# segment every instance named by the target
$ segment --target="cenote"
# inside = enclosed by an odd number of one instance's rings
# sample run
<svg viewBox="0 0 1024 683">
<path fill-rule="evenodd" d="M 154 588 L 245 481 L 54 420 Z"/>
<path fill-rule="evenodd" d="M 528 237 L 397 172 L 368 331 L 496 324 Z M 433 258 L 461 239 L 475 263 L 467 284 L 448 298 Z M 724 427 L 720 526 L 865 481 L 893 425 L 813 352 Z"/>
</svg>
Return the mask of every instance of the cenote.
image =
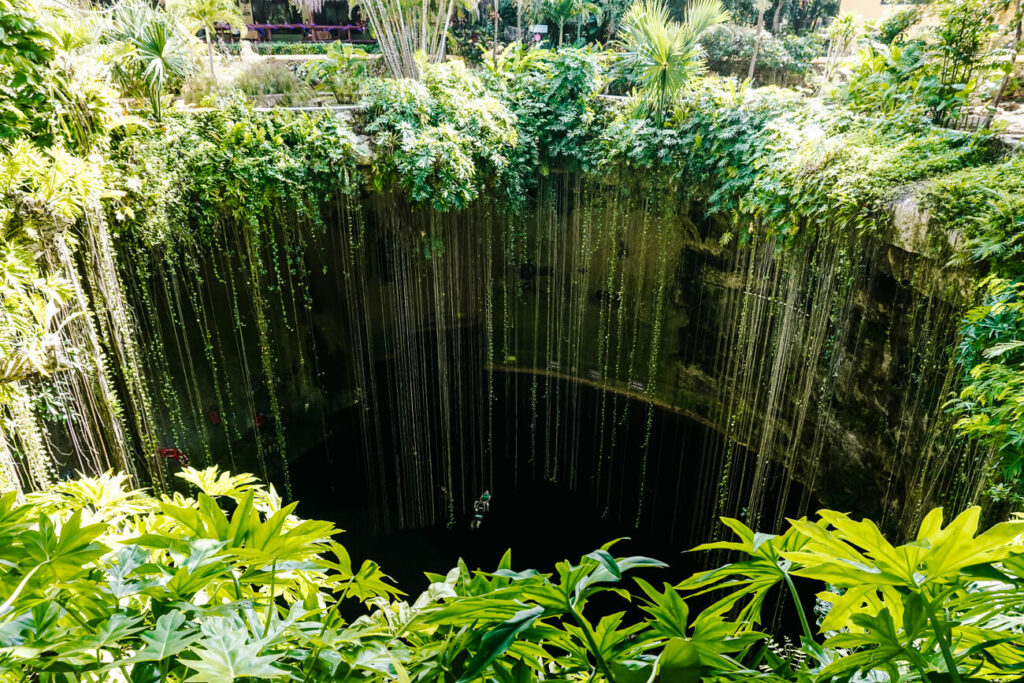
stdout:
<svg viewBox="0 0 1024 683">
<path fill-rule="evenodd" d="M 565 172 L 540 184 L 518 216 L 483 198 L 459 213 L 411 207 L 400 194 L 362 190 L 320 204 L 317 221 L 297 212 L 260 219 L 260 249 L 245 245 L 244 224 L 220 218 L 209 225 L 222 248 L 187 263 L 161 255 L 150 277 L 160 295 L 146 305 L 153 330 L 176 330 L 174 344 L 155 332 L 146 341 L 166 385 L 189 389 L 168 394 L 162 413 L 182 415 L 179 448 L 264 475 L 300 504 L 300 514 L 337 522 L 355 559 L 374 558 L 405 587 L 425 586 L 424 571 L 442 573 L 461 557 L 474 567 L 493 568 L 509 547 L 516 567 L 544 567 L 622 536 L 629 552 L 671 559 L 663 580 L 674 581 L 714 565 L 723 554 L 683 552 L 722 533 L 721 515 L 776 529 L 825 505 L 868 510 L 893 529 L 912 523 L 928 488 L 912 474 L 870 464 L 901 461 L 912 446 L 934 460 L 959 443 L 940 444 L 923 424 L 941 413 L 945 344 L 956 325 L 955 305 L 904 280 L 934 266 L 920 255 L 899 256 L 875 238 L 818 238 L 785 250 L 770 241 L 735 250 L 720 246 L 721 223 L 691 216 L 687 202 L 668 204 L 631 183 L 595 183 Z M 481 530 L 469 530 L 474 500 L 486 489 L 495 497 Z M 889 366 L 867 362 L 884 347 Z"/>
<path fill-rule="evenodd" d="M 591 49 L 581 18 L 575 48 L 519 45 L 445 59 L 448 21 L 397 45 L 407 27 L 372 16 L 379 57 L 334 45 L 323 60 L 216 57 L 209 43 L 202 75 L 154 86 L 160 72 L 121 61 L 150 54 L 121 33 L 174 18 L 159 7 L 123 0 L 100 32 L 122 47 L 101 51 L 120 66 L 22 131 L 0 106 L 0 644 L 0 679 L 38 682 L 283 680 L 391 683 L 679 683 L 1017 680 L 1023 659 L 1024 523 L 1021 506 L 1024 278 L 1020 257 L 1024 165 L 1016 147 L 986 128 L 985 105 L 949 84 L 957 119 L 929 102 L 897 115 L 850 104 L 865 68 L 890 68 L 882 57 L 839 72 L 832 41 L 824 71 L 852 82 L 814 95 L 702 75 L 705 57 L 688 22 L 724 20 L 710 1 L 678 17 L 658 3 L 638 3 L 618 20 L 624 42 Z M 358 66 L 359 104 L 266 109 L 218 84 L 217 66 L 295 75 L 341 101 L 353 84 L 334 72 Z M 636 71 L 646 30 L 690 44 L 685 89 Z M 982 25 L 957 13 L 969 3 L 942 3 L 940 22 Z M 175 88 L 184 99 L 203 93 L 203 108 L 166 102 Z M 68 72 L 55 91 L 92 72 Z M 0 15 L 0 36 L 21 25 Z"/>
</svg>

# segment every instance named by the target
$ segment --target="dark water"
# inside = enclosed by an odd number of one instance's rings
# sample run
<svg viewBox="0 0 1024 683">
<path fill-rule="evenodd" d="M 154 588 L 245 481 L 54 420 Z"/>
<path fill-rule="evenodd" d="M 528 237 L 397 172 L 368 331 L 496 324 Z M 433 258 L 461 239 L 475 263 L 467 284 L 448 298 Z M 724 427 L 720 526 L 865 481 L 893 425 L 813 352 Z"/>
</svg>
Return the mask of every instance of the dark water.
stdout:
<svg viewBox="0 0 1024 683">
<path fill-rule="evenodd" d="M 613 539 L 627 537 L 615 547 L 615 555 L 644 555 L 667 562 L 670 567 L 637 574 L 656 585 L 664 581 L 675 583 L 726 558 L 686 551 L 705 540 L 713 522 L 701 478 L 711 476 L 715 469 L 702 459 L 706 439 L 715 437 L 707 427 L 678 413 L 655 409 L 651 426 L 643 491 L 645 506 L 637 529 L 637 500 L 648 405 L 618 395 L 616 444 L 601 482 L 595 481 L 595 454 L 604 438 L 604 452 L 610 452 L 610 427 L 599 428 L 601 392 L 589 386 L 576 386 L 576 406 L 560 415 L 561 428 L 530 436 L 538 421 L 543 425 L 553 402 L 538 401 L 536 420 L 529 400 L 534 376 L 517 374 L 495 384 L 493 502 L 480 530 L 470 529 L 471 508 L 456 511 L 453 524 L 427 528 L 382 530 L 371 505 L 355 416 L 339 416 L 325 446 L 312 450 L 293 464 L 294 490 L 300 516 L 331 520 L 346 532 L 339 537 L 356 563 L 372 558 L 412 598 L 427 587 L 425 572 L 444 574 L 462 557 L 471 568 L 494 569 L 507 549 L 511 549 L 513 568 L 553 572 L 555 563 L 566 558 L 573 561 Z M 566 456 L 549 450 L 569 443 L 576 452 L 574 477 L 566 467 L 558 482 L 544 479 L 544 457 Z M 788 632 L 796 623 L 785 602 L 777 619 Z M 800 500 L 799 488 L 788 497 L 791 502 Z M 567 380 L 544 379 L 567 387 Z"/>
</svg>

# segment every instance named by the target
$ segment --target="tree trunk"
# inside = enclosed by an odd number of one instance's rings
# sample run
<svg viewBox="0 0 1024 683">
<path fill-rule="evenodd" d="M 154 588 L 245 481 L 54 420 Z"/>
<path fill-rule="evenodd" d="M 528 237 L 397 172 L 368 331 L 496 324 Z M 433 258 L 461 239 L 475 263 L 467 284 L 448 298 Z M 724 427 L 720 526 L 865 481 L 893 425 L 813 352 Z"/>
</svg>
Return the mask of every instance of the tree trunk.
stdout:
<svg viewBox="0 0 1024 683">
<path fill-rule="evenodd" d="M 522 33 L 522 6 L 523 0 L 518 0 L 517 5 L 517 34 L 516 36 L 518 41 L 522 44 L 524 43 Z"/>
<path fill-rule="evenodd" d="M 205 30 L 209 65 L 211 77 L 216 86 L 216 78 L 212 45 L 211 31 L 208 26 Z"/>
<path fill-rule="evenodd" d="M 494 29 L 493 27 L 494 39 L 492 57 L 496 62 L 498 50 L 498 36 L 499 14 L 499 0 L 494 0 Z"/>
<path fill-rule="evenodd" d="M 786 0 L 779 0 L 774 13 L 773 17 L 772 26 L 772 30 L 773 34 L 777 34 L 779 30 L 781 22 L 781 15 L 783 7 L 786 3 Z"/>
<path fill-rule="evenodd" d="M 1009 80 L 1014 71 L 1024 31 L 1024 7 L 1021 0 L 1016 0 L 1014 15 L 1015 28 L 1013 45 L 1011 51 L 1009 68 L 1003 77 L 981 127 L 983 129 L 989 128 L 995 115 L 998 106 L 1003 96 Z"/>
<path fill-rule="evenodd" d="M 755 67 L 759 49 L 759 45 L 763 28 L 765 10 L 759 10 L 755 40 L 752 57 L 748 71 L 748 80 L 752 80 L 754 75 Z"/>
<path fill-rule="evenodd" d="M 562 45 L 563 41 L 564 25 L 564 21 L 559 21 L 559 37 L 558 44 L 559 48 Z"/>
</svg>

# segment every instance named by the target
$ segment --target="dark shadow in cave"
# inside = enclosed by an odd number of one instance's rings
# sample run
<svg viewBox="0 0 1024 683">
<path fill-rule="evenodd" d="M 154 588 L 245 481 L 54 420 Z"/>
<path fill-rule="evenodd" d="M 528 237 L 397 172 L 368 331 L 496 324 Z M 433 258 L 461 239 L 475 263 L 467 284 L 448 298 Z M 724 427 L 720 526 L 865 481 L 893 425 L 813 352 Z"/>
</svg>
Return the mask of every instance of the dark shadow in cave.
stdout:
<svg viewBox="0 0 1024 683">
<path fill-rule="evenodd" d="M 462 558 L 471 568 L 494 569 L 507 549 L 512 549 L 513 569 L 535 568 L 550 573 L 561 559 L 575 560 L 612 539 L 629 537 L 617 546 L 617 555 L 647 555 L 669 563 L 668 569 L 646 571 L 639 575 L 658 586 L 663 580 L 674 584 L 727 558 L 685 551 L 707 540 L 712 518 L 701 481 L 714 474 L 714 464 L 705 460 L 704 440 L 713 436 L 708 426 L 675 412 L 655 407 L 651 425 L 644 492 L 646 512 L 635 527 L 641 441 L 646 427 L 648 403 L 605 391 L 604 401 L 617 401 L 616 445 L 612 455 L 612 506 L 604 511 L 598 504 L 592 464 L 602 436 L 609 451 L 610 427 L 600 430 L 597 418 L 602 392 L 584 383 L 524 373 L 497 373 L 495 386 L 493 506 L 480 530 L 471 530 L 472 506 L 456 511 L 453 525 L 374 532 L 368 479 L 360 452 L 358 407 L 328 421 L 333 427 L 324 448 L 312 449 L 292 464 L 294 490 L 301 516 L 331 520 L 346 532 L 339 537 L 357 565 L 367 558 L 376 561 L 412 599 L 428 586 L 423 572 L 444 574 Z M 548 391 L 565 396 L 576 394 L 574 413 L 562 416 L 561 432 L 572 430 L 574 440 L 561 433 L 539 434 L 531 463 L 529 424 L 545 424 L 553 402 L 540 401 L 535 419 L 529 400 L 533 381 L 549 381 Z M 562 449 L 568 442 L 578 451 L 577 487 L 570 486 L 564 470 L 560 481 L 546 481 L 542 464 L 545 448 Z M 786 599 L 765 604 L 782 604 L 777 618 L 784 634 L 799 636 L 796 616 Z M 795 481 L 787 503 L 787 516 L 795 516 L 803 490 Z M 786 475 L 776 467 L 770 476 L 779 484 Z M 803 595 L 808 611 L 813 607 L 813 594 Z M 555 453 L 567 462 L 570 454 Z"/>
</svg>

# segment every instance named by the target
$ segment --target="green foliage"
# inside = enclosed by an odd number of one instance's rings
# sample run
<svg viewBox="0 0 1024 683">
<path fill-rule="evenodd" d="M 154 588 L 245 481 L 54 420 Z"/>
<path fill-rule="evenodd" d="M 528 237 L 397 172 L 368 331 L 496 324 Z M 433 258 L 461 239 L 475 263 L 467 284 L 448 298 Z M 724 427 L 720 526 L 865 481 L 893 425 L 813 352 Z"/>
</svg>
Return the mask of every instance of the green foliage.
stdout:
<svg viewBox="0 0 1024 683">
<path fill-rule="evenodd" d="M 68 310 L 74 289 L 66 276 L 37 259 L 39 244 L 53 239 L 97 202 L 104 186 L 98 166 L 58 148 L 44 151 L 23 140 L 15 144 L 7 155 L 0 155 L 0 196 L 7 200 L 0 204 L 0 359 L 0 399 L 9 399 L 9 383 L 69 368 L 73 363 L 61 341 L 61 330 L 83 311 Z"/>
<path fill-rule="evenodd" d="M 42 681 L 81 680 L 231 681 L 235 680 L 520 682 L 586 680 L 605 683 L 764 680 L 808 683 L 846 680 L 924 681 L 1011 677 L 1021 664 L 1020 638 L 1024 612 L 1024 522 L 1003 523 L 977 535 L 978 509 L 972 507 L 943 528 L 941 509 L 927 514 L 914 542 L 891 546 L 870 521 L 856 522 L 839 513 L 822 511 L 818 522 L 794 521 L 782 536 L 756 533 L 736 520 L 724 520 L 740 539 L 701 547 L 735 552 L 737 560 L 673 586 L 656 587 L 633 574 L 666 566 L 648 557 L 614 555 L 612 542 L 574 562 L 558 562 L 553 573 L 513 570 L 508 552 L 494 572 L 472 571 L 462 562 L 445 576 L 428 574 L 429 588 L 411 604 L 402 600 L 375 563 L 367 560 L 356 570 L 330 523 L 298 519 L 274 492 L 247 476 L 186 469 L 182 477 L 197 487 L 195 495 L 154 496 L 126 487 L 122 474 L 67 481 L 18 503 L 13 493 L 0 499 L 0 673 Z M 822 586 L 818 598 L 831 606 L 816 635 L 804 619 L 803 658 L 784 659 L 760 644 L 768 637 L 757 629 L 768 592 L 784 583 L 795 598 L 794 578 Z M 644 615 L 637 620 L 617 611 L 594 617 L 591 603 L 598 598 L 607 606 L 615 599 L 634 601 Z M 715 590 L 716 602 L 696 615 L 688 604 Z M 227 516 L 217 503 L 230 500 L 237 507 Z"/>
<path fill-rule="evenodd" d="M 37 136 L 46 132 L 48 127 L 46 112 L 52 107 L 45 79 L 47 68 L 54 55 L 55 38 L 44 28 L 29 6 L 17 0 L 0 0 L 0 148 L 10 145 L 14 139 L 23 135 Z"/>
<path fill-rule="evenodd" d="M 377 149 L 376 180 L 381 188 L 394 177 L 412 201 L 428 203 L 438 210 L 460 209 L 476 198 L 490 179 L 500 180 L 505 173 L 517 141 L 514 117 L 505 105 L 487 89 L 480 78 L 467 70 L 460 61 L 419 65 L 422 79 L 372 80 L 367 82 L 362 103 L 365 109 L 367 131 L 374 134 L 374 144 Z"/>
<path fill-rule="evenodd" d="M 920 21 L 923 15 L 923 8 L 919 5 L 914 5 L 897 10 L 890 13 L 877 23 L 874 30 L 874 36 L 877 41 L 885 45 L 899 44 L 905 41 L 908 31 Z"/>
<path fill-rule="evenodd" d="M 324 55 L 332 50 L 337 41 L 332 42 L 322 41 L 315 42 L 273 41 L 268 42 L 262 41 L 258 42 L 247 43 L 255 54 L 268 56 L 283 55 Z M 379 53 L 379 47 L 374 43 L 341 43 L 357 47 L 369 53 Z M 243 42 L 228 43 L 220 47 L 230 54 L 236 54 L 241 53 Z"/>
<path fill-rule="evenodd" d="M 700 38 L 707 29 L 728 19 L 720 0 L 692 0 L 687 6 L 685 17 L 682 22 L 671 21 L 668 6 L 658 0 L 643 0 L 633 4 L 622 19 L 621 38 L 626 69 L 634 75 L 639 86 L 642 107 L 654 113 L 657 121 L 662 121 L 671 101 L 686 83 L 703 72 L 705 66 L 700 49 Z"/>
<path fill-rule="evenodd" d="M 332 43 L 324 57 L 309 62 L 303 67 L 302 71 L 307 81 L 317 90 L 326 90 L 332 93 L 339 104 L 350 104 L 357 101 L 362 83 L 368 75 L 367 52 L 350 44 Z"/>
<path fill-rule="evenodd" d="M 824 41 L 820 34 L 812 33 L 802 36 L 788 34 L 777 36 L 763 30 L 758 50 L 756 73 L 759 81 L 777 82 L 786 80 L 787 76 L 803 76 L 810 71 L 812 61 L 823 54 Z M 701 44 L 710 70 L 721 75 L 745 75 L 752 56 L 756 37 L 756 28 L 732 23 L 725 23 L 709 28 L 701 38 Z"/>
<path fill-rule="evenodd" d="M 588 22 L 590 16 L 595 16 L 599 26 L 602 18 L 602 11 L 600 5 L 580 0 L 543 0 L 541 7 L 541 13 L 547 19 L 558 25 L 558 46 L 562 47 L 564 36 L 564 25 L 576 18 L 577 30 L 577 40 L 579 40 L 582 26 Z"/>
<path fill-rule="evenodd" d="M 835 230 L 882 232 L 890 228 L 888 203 L 895 198 L 901 185 L 989 160 L 991 151 L 985 137 L 938 130 L 915 131 L 904 126 L 836 118 L 810 106 L 792 93 L 767 88 L 748 93 L 706 80 L 704 90 L 680 101 L 669 125 L 661 129 L 645 121 L 617 120 L 610 125 L 604 139 L 608 147 L 607 162 L 642 169 L 654 168 L 663 171 L 658 177 L 663 187 L 671 180 L 671 186 L 704 203 L 708 214 L 733 215 L 750 230 L 791 239 L 802 233 Z"/>
<path fill-rule="evenodd" d="M 256 98 L 279 95 L 276 103 L 285 106 L 299 106 L 307 103 L 312 95 L 312 91 L 306 84 L 287 64 L 277 61 L 255 62 L 245 67 L 238 75 L 234 82 L 234 87 L 249 97 Z"/>
<path fill-rule="evenodd" d="M 115 140 L 113 156 L 119 168 L 120 184 L 128 190 L 125 196 L 111 205 L 111 213 L 124 234 L 146 246 L 182 243 L 212 245 L 216 222 L 226 216 L 246 220 L 254 239 L 258 237 L 260 223 L 247 219 L 284 206 L 314 213 L 318 205 L 312 199 L 325 194 L 349 190 L 356 181 L 355 161 L 358 153 L 354 136 L 346 124 L 329 112 L 311 115 L 280 110 L 258 114 L 237 101 L 224 109 L 193 114 L 169 116 L 162 130 L 143 128 Z"/>
<path fill-rule="evenodd" d="M 779 28 L 791 35 L 801 35 L 811 30 L 820 28 L 837 15 L 841 4 L 838 0 L 774 0 L 766 15 L 766 20 L 774 20 L 777 11 L 779 19 Z M 725 7 L 737 23 L 756 25 L 758 15 L 757 0 L 724 0 Z M 777 28 L 771 27 L 773 31 Z"/>
<path fill-rule="evenodd" d="M 886 44 L 869 45 L 862 49 L 848 80 L 839 86 L 838 95 L 852 110 L 866 113 L 911 116 L 925 121 L 930 117 L 929 104 L 942 108 L 948 108 L 955 103 L 943 103 L 937 92 L 938 80 L 929 70 L 924 43 L 912 42 L 904 45 Z"/>
<path fill-rule="evenodd" d="M 795 597 L 792 576 L 813 579 L 830 587 L 816 596 L 831 606 L 818 628 L 827 637 L 821 645 L 815 642 L 804 618 L 805 634 L 801 646 L 812 660 L 794 664 L 774 662 L 774 680 L 831 681 L 884 672 L 890 681 L 919 680 L 976 680 L 972 677 L 1013 677 L 1021 662 L 1020 637 L 1021 594 L 1024 522 L 1003 522 L 978 535 L 979 508 L 970 508 L 944 527 L 941 508 L 927 514 L 914 541 L 898 546 L 891 545 L 871 521 L 854 521 L 844 514 L 821 510 L 819 521 L 793 520 L 783 536 L 758 534 L 736 520 L 724 520 L 741 540 L 737 543 L 715 543 L 702 547 L 735 550 L 747 558 L 685 581 L 680 588 L 701 590 L 724 589 L 727 594 L 710 609 L 719 613 L 748 597 L 741 612 L 757 623 L 761 618 L 761 602 L 769 590 L 784 582 Z"/>
<path fill-rule="evenodd" d="M 952 411 L 962 416 L 956 425 L 963 433 L 980 441 L 996 451 L 1004 482 L 1011 485 L 1010 489 L 997 485 L 993 496 L 998 499 L 1008 498 L 1018 505 L 1024 498 L 1020 485 L 1024 463 L 1024 283 L 991 277 L 985 284 L 985 296 L 981 303 L 968 311 L 961 326 L 959 361 L 964 371 L 964 385 L 957 399 L 951 402 Z"/>
<path fill-rule="evenodd" d="M 979 299 L 965 315 L 960 328 L 958 361 L 963 372 L 960 393 L 947 406 L 958 418 L 957 429 L 994 451 L 996 468 L 988 495 L 995 500 L 1016 503 L 1024 498 L 1024 480 L 1021 470 L 1024 459 L 1024 390 L 1021 342 L 1024 337 L 1024 313 L 1021 284 L 1024 272 L 1024 162 L 1018 157 L 1012 157 L 999 164 L 965 169 L 933 181 L 921 193 L 921 200 L 937 222 L 963 241 L 961 252 L 968 260 L 979 263 L 992 274 L 978 284 Z"/>
<path fill-rule="evenodd" d="M 533 174 L 521 172 L 526 169 L 535 169 L 545 176 L 554 166 L 576 171 L 593 169 L 600 156 L 598 141 L 600 120 L 595 109 L 595 97 L 605 84 L 605 55 L 588 48 L 563 48 L 557 52 L 513 46 L 504 52 L 497 66 L 497 74 L 507 93 L 506 97 L 518 123 L 518 143 L 514 165 L 521 171 L 519 181 L 525 184 L 534 181 Z M 511 187 L 507 195 L 514 197 L 519 193 Z"/>
<path fill-rule="evenodd" d="M 237 505 L 229 520 L 206 490 L 193 497 L 181 495 L 155 497 L 125 487 L 125 476 L 107 474 L 97 478 L 65 482 L 18 505 L 12 492 L 0 500 L 0 532 L 4 570 L 0 582 L 5 600 L 0 610 L 0 670 L 3 674 L 56 682 L 72 671 L 77 680 L 169 680 L 228 681 L 241 677 L 280 678 L 306 674 L 317 680 L 339 663 L 309 643 L 344 625 L 338 614 L 338 604 L 355 596 L 387 598 L 397 594 L 372 561 L 353 571 L 345 549 L 330 540 L 336 531 L 330 523 L 298 520 L 292 513 L 294 505 L 282 507 L 274 491 L 257 484 L 220 494 L 220 499 L 232 498 Z M 217 472 L 186 471 L 190 480 L 217 479 Z"/>
<path fill-rule="evenodd" d="M 949 0 L 939 7 L 939 24 L 935 31 L 935 47 L 938 57 L 938 78 L 947 98 L 955 96 L 968 98 L 976 87 L 990 58 L 989 44 L 998 26 L 995 20 L 995 12 L 1007 4 L 999 0 Z M 949 124 L 961 113 L 955 108 L 951 111 L 936 109 L 936 122 Z"/>
<path fill-rule="evenodd" d="M 204 33 L 211 77 L 216 78 L 213 51 L 213 38 L 216 34 L 216 25 L 222 24 L 242 30 L 245 26 L 245 21 L 239 12 L 237 3 L 233 0 L 169 0 L 166 4 L 169 14 L 180 17 L 193 35 L 201 29 Z"/>
<path fill-rule="evenodd" d="M 179 20 L 163 11 L 154 8 L 142 0 L 128 0 L 117 6 L 113 21 L 106 38 L 119 49 L 112 73 L 122 88 L 131 95 L 148 101 L 154 116 L 158 120 L 162 117 L 166 92 L 181 85 L 195 66 L 192 48 L 193 39 Z"/>
<path fill-rule="evenodd" d="M 970 0 L 963 2 L 944 2 L 936 10 L 936 25 L 919 39 L 905 40 L 902 36 L 921 19 L 921 12 L 914 8 L 895 14 L 877 28 L 871 41 L 861 50 L 848 78 L 838 89 L 838 96 L 855 110 L 878 114 L 902 114 L 929 120 L 936 124 L 955 127 L 964 123 L 964 116 L 984 79 L 994 73 L 996 56 L 992 48 L 992 39 L 998 26 L 993 14 L 1005 4 L 997 0 Z"/>
</svg>

